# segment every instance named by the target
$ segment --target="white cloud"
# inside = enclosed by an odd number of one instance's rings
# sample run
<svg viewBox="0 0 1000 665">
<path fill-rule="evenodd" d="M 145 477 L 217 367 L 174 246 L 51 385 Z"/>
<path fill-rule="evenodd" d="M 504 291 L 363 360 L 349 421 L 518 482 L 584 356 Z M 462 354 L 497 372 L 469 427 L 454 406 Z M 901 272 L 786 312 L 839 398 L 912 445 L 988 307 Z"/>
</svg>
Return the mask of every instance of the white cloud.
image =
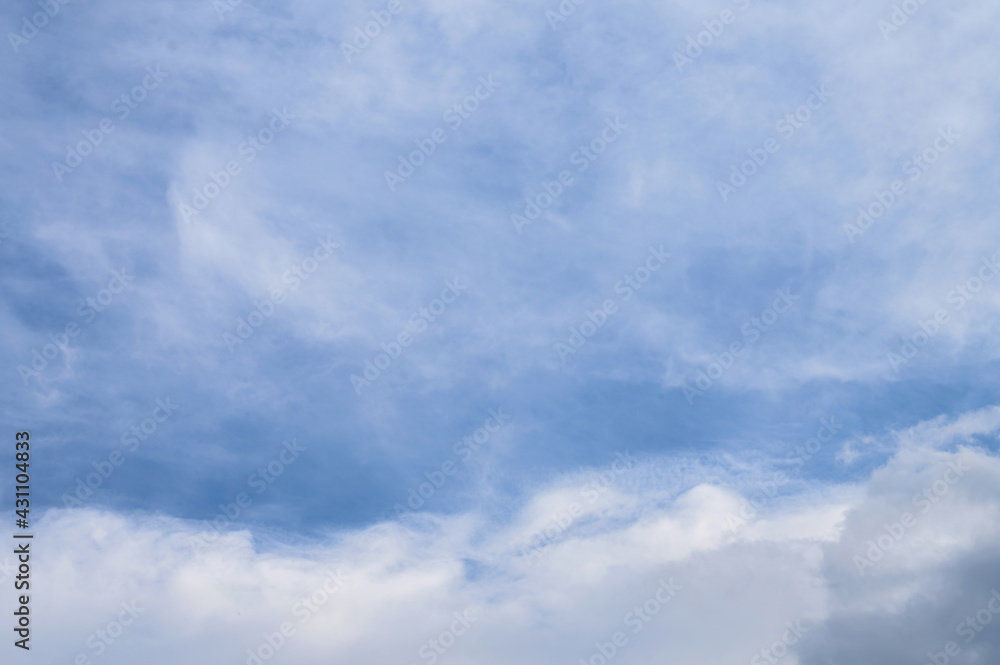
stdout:
<svg viewBox="0 0 1000 665">
<path fill-rule="evenodd" d="M 727 517 L 739 511 L 741 495 L 715 483 L 664 488 L 643 485 L 665 461 L 647 460 L 622 474 L 620 483 L 608 484 L 591 503 L 581 491 L 604 470 L 585 471 L 539 493 L 507 524 L 490 523 L 475 513 L 447 517 L 426 515 L 306 541 L 275 532 L 231 531 L 198 556 L 189 541 L 202 528 L 196 522 L 86 510 L 51 510 L 38 527 L 34 596 L 38 662 L 70 662 L 76 652 L 88 653 L 87 636 L 116 618 L 121 602 L 134 600 L 144 612 L 100 658 L 105 663 L 246 662 L 246 652 L 287 621 L 295 627 L 276 662 L 432 662 L 417 650 L 455 625 L 454 613 L 468 610 L 477 617 L 440 659 L 442 663 L 575 662 L 590 655 L 620 629 L 629 637 L 614 659 L 636 664 L 655 657 L 677 663 L 743 662 L 782 639 L 787 622 L 802 621 L 804 663 L 863 662 L 877 656 L 890 664 L 954 638 L 954 622 L 983 603 L 1000 580 L 995 554 L 1000 548 L 1000 457 L 968 444 L 969 436 L 997 431 L 996 408 L 921 424 L 896 436 L 898 451 L 861 486 L 822 486 L 774 499 L 736 533 L 727 530 Z M 675 597 L 635 634 L 627 621 L 632 609 L 654 596 L 661 579 L 681 586 Z M 529 563 L 521 545 L 574 502 L 583 507 Z M 855 563 L 907 511 L 916 519 L 869 567 Z M 317 591 L 315 612 L 295 606 L 340 571 L 345 582 L 329 595 Z M 973 645 L 986 653 L 1000 645 L 994 633 L 982 633 Z M 940 482 L 951 467 L 966 469 L 944 489 Z M 937 492 L 925 511 L 914 495 Z M 885 628 L 877 636 L 868 627 L 872 622 Z"/>
</svg>

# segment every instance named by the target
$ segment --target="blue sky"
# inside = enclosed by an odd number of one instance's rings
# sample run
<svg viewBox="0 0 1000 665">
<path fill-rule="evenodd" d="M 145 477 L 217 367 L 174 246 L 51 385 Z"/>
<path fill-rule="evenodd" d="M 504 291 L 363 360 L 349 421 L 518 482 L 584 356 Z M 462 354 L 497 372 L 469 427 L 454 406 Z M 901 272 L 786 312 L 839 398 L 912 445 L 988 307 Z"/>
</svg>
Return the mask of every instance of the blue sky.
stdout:
<svg viewBox="0 0 1000 665">
<path fill-rule="evenodd" d="M 565 3 L 562 22 L 558 2 L 279 3 L 163 2 L 127 5 L 96 1 L 63 4 L 35 33 L 22 25 L 40 6 L 16 1 L 0 12 L 4 33 L 0 200 L 4 420 L 37 440 L 35 507 L 52 524 L 102 522 L 101 530 L 193 533 L 216 517 L 293 440 L 304 448 L 225 530 L 255 557 L 280 557 L 289 568 L 338 546 L 346 562 L 371 539 L 399 538 L 400 566 L 464 555 L 455 538 L 477 544 L 529 525 L 561 489 L 605 470 L 626 450 L 637 467 L 615 481 L 602 517 L 575 537 L 599 539 L 659 512 L 734 500 L 783 467 L 791 478 L 767 508 L 812 515 L 823 534 L 782 527 L 781 556 L 800 556 L 792 541 L 838 551 L 882 482 L 917 483 L 909 445 L 929 456 L 975 454 L 985 475 L 995 464 L 998 283 L 997 169 L 996 6 L 983 2 L 914 4 L 891 31 L 893 3 L 670 2 Z M 852 639 L 831 613 L 860 600 L 826 598 L 801 611 L 817 623 L 800 663 L 823 663 Z M 396 507 L 439 471 L 447 478 L 416 514 L 398 520 Z M 831 440 L 802 462 L 788 463 L 791 452 L 815 435 L 823 417 L 841 424 Z M 117 450 L 125 459 L 83 499 L 75 489 Z M 708 559 L 679 561 L 704 577 L 738 544 L 713 542 Z M 228 633 L 207 651 L 238 663 L 242 642 Z M 806 555 L 803 572 L 832 585 L 835 575 Z M 481 429 L 484 441 L 466 461 L 455 446 Z M 601 321 L 578 349 L 566 350 L 586 322 Z M 492 409 L 510 415 L 494 432 L 484 430 Z M 148 431 L 138 446 L 122 440 L 145 420 Z M 936 428 L 950 433 L 918 444 L 909 440 Z M 495 553 L 487 579 L 513 560 Z M 158 399 L 178 407 L 156 423 Z M 875 218 L 866 230 L 856 226 L 860 207 Z M 354 31 L 379 19 L 368 43 Z M 343 657 L 373 657 L 344 643 Z M 403 332 L 407 345 L 380 359 Z M 325 652 L 303 646 L 300 663 Z M 551 663 L 540 642 L 528 652 Z M 678 659 L 710 657 L 682 649 Z"/>
</svg>

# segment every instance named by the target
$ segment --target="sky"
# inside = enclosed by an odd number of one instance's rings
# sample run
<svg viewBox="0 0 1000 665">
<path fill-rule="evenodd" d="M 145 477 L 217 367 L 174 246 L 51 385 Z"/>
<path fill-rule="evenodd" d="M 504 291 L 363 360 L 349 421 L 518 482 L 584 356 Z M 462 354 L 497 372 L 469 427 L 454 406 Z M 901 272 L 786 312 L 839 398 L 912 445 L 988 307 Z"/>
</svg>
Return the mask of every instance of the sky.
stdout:
<svg viewBox="0 0 1000 665">
<path fill-rule="evenodd" d="M 36 592 L 31 652 L 12 647 L 19 662 L 58 663 L 400 663 L 722 663 L 809 665 L 995 663 L 1000 650 L 996 624 L 958 624 L 1000 613 L 998 330 L 1000 268 L 997 4 L 983 1 L 859 2 L 480 0 L 72 2 L 14 0 L 0 9 L 0 259 L 4 437 L 30 430 Z M 0 475 L 4 519 L 14 525 L 14 471 Z M 15 605 L 10 555 L 0 561 L 4 612 Z"/>
</svg>

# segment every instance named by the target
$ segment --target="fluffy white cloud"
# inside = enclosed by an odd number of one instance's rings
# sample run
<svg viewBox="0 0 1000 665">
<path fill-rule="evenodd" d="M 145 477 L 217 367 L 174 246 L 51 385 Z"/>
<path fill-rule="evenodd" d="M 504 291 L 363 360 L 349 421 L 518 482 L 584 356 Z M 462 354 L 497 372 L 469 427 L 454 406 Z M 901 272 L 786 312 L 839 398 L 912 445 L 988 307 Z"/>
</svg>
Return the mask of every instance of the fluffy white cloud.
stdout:
<svg viewBox="0 0 1000 665">
<path fill-rule="evenodd" d="M 39 524 L 34 565 L 34 662 L 71 663 L 77 653 L 95 656 L 100 630 L 116 636 L 115 621 L 132 619 L 121 603 L 133 603 L 141 612 L 93 663 L 245 663 L 250 649 L 269 654 L 268 640 L 282 643 L 273 662 L 497 663 L 601 662 L 614 648 L 616 663 L 638 663 L 656 659 L 686 665 L 708 662 L 761 663 L 784 653 L 784 663 L 917 663 L 926 651 L 943 652 L 950 640 L 962 651 L 961 663 L 989 662 L 1000 642 L 990 626 L 966 643 L 956 624 L 986 607 L 1000 579 L 1000 459 L 982 446 L 995 438 L 1000 409 L 985 409 L 948 422 L 938 419 L 893 435 L 897 451 L 860 486 L 821 485 L 769 497 L 748 517 L 739 487 L 754 487 L 773 475 L 763 464 L 730 477 L 730 481 L 689 482 L 683 487 L 656 487 L 662 468 L 684 461 L 654 460 L 580 472 L 539 493 L 502 524 L 476 513 L 448 516 L 424 514 L 307 540 L 284 533 L 240 530 L 232 523 L 219 535 L 201 523 L 88 510 L 53 510 Z M 275 637 L 285 622 L 294 634 Z"/>
</svg>

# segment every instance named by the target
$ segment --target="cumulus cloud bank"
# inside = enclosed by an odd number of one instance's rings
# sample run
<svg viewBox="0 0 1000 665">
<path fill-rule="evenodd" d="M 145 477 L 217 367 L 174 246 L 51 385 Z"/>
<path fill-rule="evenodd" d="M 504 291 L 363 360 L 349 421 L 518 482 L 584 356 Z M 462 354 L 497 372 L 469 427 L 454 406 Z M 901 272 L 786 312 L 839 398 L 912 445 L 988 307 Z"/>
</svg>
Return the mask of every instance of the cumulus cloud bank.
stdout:
<svg viewBox="0 0 1000 665">
<path fill-rule="evenodd" d="M 861 482 L 816 486 L 784 474 L 782 494 L 772 490 L 774 468 L 765 462 L 740 470 L 709 470 L 692 463 L 690 475 L 673 486 L 663 482 L 664 467 L 676 468 L 683 460 L 631 460 L 626 454 L 607 466 L 571 473 L 500 520 L 475 512 L 451 515 L 424 513 L 304 540 L 262 528 L 241 528 L 236 520 L 211 525 L 159 516 L 85 509 L 51 510 L 39 526 L 37 621 L 50 632 L 31 655 L 41 662 L 71 662 L 80 653 L 100 662 L 285 662 L 476 663 L 535 662 L 638 663 L 656 659 L 679 663 L 729 662 L 850 663 L 924 663 L 934 654 L 959 649 L 947 662 L 991 662 L 1000 645 L 992 618 L 1000 611 L 1000 462 L 996 450 L 1000 409 L 992 408 L 953 420 L 937 419 L 889 436 L 894 453 Z"/>
</svg>

